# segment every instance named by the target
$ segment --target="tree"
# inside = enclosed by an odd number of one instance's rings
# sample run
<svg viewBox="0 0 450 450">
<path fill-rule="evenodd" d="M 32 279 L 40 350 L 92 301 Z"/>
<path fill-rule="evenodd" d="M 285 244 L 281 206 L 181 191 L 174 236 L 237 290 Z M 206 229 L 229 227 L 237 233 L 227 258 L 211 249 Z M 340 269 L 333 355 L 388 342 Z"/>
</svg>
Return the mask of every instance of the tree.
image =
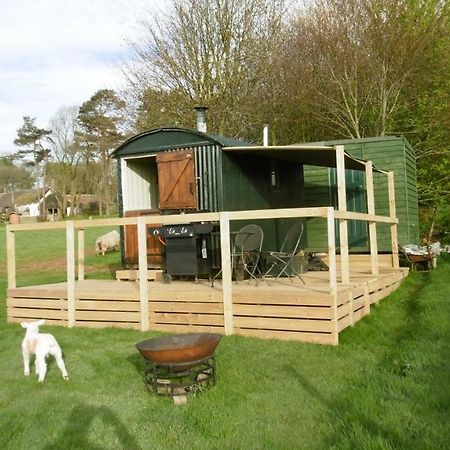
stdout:
<svg viewBox="0 0 450 450">
<path fill-rule="evenodd" d="M 33 179 L 29 172 L 25 167 L 21 166 L 16 166 L 13 161 L 13 157 L 0 157 L 0 192 L 4 193 L 8 192 L 12 192 L 19 189 L 28 189 L 32 187 L 33 183 Z"/>
<path fill-rule="evenodd" d="M 294 28 L 296 35 L 295 43 L 286 54 L 289 59 L 297 62 L 297 73 L 303 74 L 302 84 L 296 86 L 295 92 L 311 89 L 313 95 L 301 95 L 311 100 L 310 109 L 315 111 L 320 124 L 331 130 L 332 134 L 355 138 L 374 135 L 384 135 L 398 130 L 398 119 L 408 113 L 411 106 L 404 101 L 409 90 L 427 77 L 436 46 L 440 45 L 442 35 L 448 32 L 448 5 L 438 0 L 317 0 L 305 11 L 297 16 Z"/>
<path fill-rule="evenodd" d="M 50 152 L 44 145 L 52 131 L 37 127 L 35 123 L 36 118 L 32 118 L 29 116 L 24 116 L 23 119 L 24 123 L 17 131 L 17 137 L 14 141 L 15 145 L 21 148 L 14 156 L 27 159 L 28 165 L 35 167 L 37 189 L 38 193 L 38 203 L 40 200 L 40 196 L 39 192 L 40 186 L 40 178 L 42 177 L 43 197 L 41 214 L 45 213 L 45 192 L 46 188 L 45 184 L 46 168 Z"/>
<path fill-rule="evenodd" d="M 145 127 L 154 126 L 154 118 L 158 122 L 165 119 L 168 124 L 180 118 L 182 122 L 194 125 L 192 107 L 200 105 L 209 107 L 209 127 L 217 132 L 234 136 L 251 135 L 255 127 L 260 127 L 264 120 L 260 105 L 254 103 L 254 98 L 258 92 L 267 90 L 270 84 L 267 77 L 272 77 L 274 57 L 281 44 L 285 9 L 284 0 L 173 0 L 171 12 L 155 21 L 145 19 L 141 25 L 141 37 L 130 45 L 135 57 L 135 64 L 122 68 L 129 82 L 133 95 L 141 106 L 141 116 L 150 120 Z M 160 103 L 167 99 L 169 103 Z"/>
<path fill-rule="evenodd" d="M 115 180 L 111 182 L 112 176 L 110 154 L 124 139 L 124 130 L 125 120 L 122 113 L 126 103 L 112 90 L 104 89 L 98 91 L 87 101 L 82 104 L 77 117 L 78 129 L 75 134 L 76 142 L 83 148 L 85 163 L 93 169 L 89 174 L 96 180 L 97 191 L 99 200 L 100 214 L 102 214 L 104 204 L 106 214 L 110 214 L 111 194 L 116 188 Z M 97 162 L 99 163 L 100 173 L 95 172 Z"/>
<path fill-rule="evenodd" d="M 67 211 L 67 203 L 66 194 L 70 194 L 70 204 L 74 206 L 76 194 L 83 192 L 84 187 L 80 175 L 80 164 L 83 158 L 83 149 L 75 140 L 75 135 L 77 130 L 78 106 L 60 108 L 50 120 L 50 126 L 52 130 L 51 141 L 51 147 L 56 163 L 49 165 L 49 173 L 56 187 L 56 191 L 62 194 L 62 201 L 61 208 L 64 213 Z M 72 206 L 70 215 L 75 210 Z"/>
</svg>

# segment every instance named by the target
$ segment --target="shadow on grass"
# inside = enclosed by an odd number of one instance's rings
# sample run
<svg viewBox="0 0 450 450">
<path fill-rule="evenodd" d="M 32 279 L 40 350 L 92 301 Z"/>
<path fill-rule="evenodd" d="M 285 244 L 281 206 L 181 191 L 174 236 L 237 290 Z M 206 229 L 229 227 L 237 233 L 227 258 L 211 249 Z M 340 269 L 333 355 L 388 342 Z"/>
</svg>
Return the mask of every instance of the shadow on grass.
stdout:
<svg viewBox="0 0 450 450">
<path fill-rule="evenodd" d="M 388 442 L 393 444 L 394 448 L 401 447 L 401 440 L 399 435 L 393 430 L 380 425 L 370 418 L 364 415 L 359 411 L 352 413 L 352 403 L 345 400 L 337 401 L 328 398 L 318 389 L 301 373 L 296 369 L 290 366 L 286 366 L 285 370 L 293 375 L 301 385 L 304 390 L 313 398 L 321 403 L 329 412 L 331 416 L 331 421 L 336 424 L 336 429 L 332 436 L 328 437 L 327 442 L 328 445 L 323 448 L 334 448 L 344 436 L 343 431 L 347 429 L 353 428 L 358 425 L 366 430 L 371 436 L 380 436 Z"/>
<path fill-rule="evenodd" d="M 420 295 L 425 286 L 431 281 L 429 272 L 421 274 L 420 279 L 417 279 L 413 290 L 406 293 L 407 297 L 403 301 L 403 307 L 406 318 L 402 323 L 402 325 L 397 329 L 392 337 L 395 344 L 388 347 L 379 364 L 379 369 L 390 371 L 399 369 L 398 365 L 400 362 L 398 359 L 402 349 L 407 347 L 410 342 L 416 340 L 421 333 L 420 332 L 423 327 L 422 320 L 422 316 L 425 308 L 423 304 L 420 300 Z"/>
<path fill-rule="evenodd" d="M 398 428 L 397 424 L 387 425 L 381 420 L 373 419 L 380 416 L 377 413 L 381 401 L 377 396 L 380 392 L 369 387 L 372 381 L 378 386 L 380 379 L 380 373 L 393 372 L 399 375 L 406 375 L 398 371 L 398 357 L 404 352 L 403 357 L 408 357 L 408 349 L 415 340 L 419 339 L 421 335 L 420 331 L 423 327 L 422 318 L 425 308 L 421 300 L 420 294 L 429 281 L 429 274 L 427 273 L 414 281 L 404 298 L 398 299 L 402 303 L 401 308 L 405 317 L 401 324 L 388 339 L 385 351 L 381 353 L 376 364 L 367 379 L 353 379 L 350 387 L 347 382 L 343 382 L 338 398 L 327 397 L 304 375 L 297 369 L 290 367 L 285 368 L 286 372 L 291 372 L 305 391 L 328 410 L 329 417 L 327 422 L 335 424 L 332 432 L 326 439 L 327 448 L 342 448 L 349 448 L 364 447 L 369 435 L 376 443 L 376 439 L 382 439 L 388 448 L 401 448 L 405 445 L 404 436 Z M 365 403 L 376 405 L 375 409 L 367 409 Z M 359 393 L 355 396 L 355 389 L 360 389 Z M 387 388 L 380 385 L 382 390 Z"/>
<path fill-rule="evenodd" d="M 129 363 L 136 369 L 136 372 L 143 376 L 145 363 L 143 358 L 140 354 L 136 353 L 131 355 L 126 358 Z"/>
<path fill-rule="evenodd" d="M 57 439 L 52 443 L 44 447 L 43 450 L 59 450 L 65 448 L 77 449 L 106 450 L 110 448 L 106 442 L 103 446 L 100 442 L 103 433 L 95 433 L 95 430 L 90 429 L 95 425 L 92 423 L 100 421 L 111 430 L 111 434 L 116 435 L 110 440 L 119 442 L 121 448 L 129 450 L 141 450 L 133 436 L 129 432 L 127 428 L 108 407 L 100 406 L 79 405 L 74 407 L 68 419 L 66 427 L 61 432 Z"/>
</svg>

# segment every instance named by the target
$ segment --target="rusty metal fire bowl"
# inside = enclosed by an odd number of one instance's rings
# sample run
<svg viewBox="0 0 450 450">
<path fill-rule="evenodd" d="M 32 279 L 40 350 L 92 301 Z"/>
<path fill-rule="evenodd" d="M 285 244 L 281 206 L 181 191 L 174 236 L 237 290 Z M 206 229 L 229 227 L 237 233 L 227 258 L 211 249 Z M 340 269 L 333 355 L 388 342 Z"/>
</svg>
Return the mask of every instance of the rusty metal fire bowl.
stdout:
<svg viewBox="0 0 450 450">
<path fill-rule="evenodd" d="M 154 363 L 171 364 L 188 363 L 203 359 L 213 354 L 221 338 L 221 334 L 207 333 L 191 333 L 187 334 L 155 338 L 142 341 L 136 344 L 136 347 L 146 360 Z"/>
<path fill-rule="evenodd" d="M 214 352 L 222 336 L 214 333 L 192 333 L 143 340 L 135 345 L 137 349 L 145 359 L 145 373 L 144 380 L 147 388 L 158 395 L 174 396 L 185 396 L 202 390 L 215 384 L 216 377 Z"/>
</svg>

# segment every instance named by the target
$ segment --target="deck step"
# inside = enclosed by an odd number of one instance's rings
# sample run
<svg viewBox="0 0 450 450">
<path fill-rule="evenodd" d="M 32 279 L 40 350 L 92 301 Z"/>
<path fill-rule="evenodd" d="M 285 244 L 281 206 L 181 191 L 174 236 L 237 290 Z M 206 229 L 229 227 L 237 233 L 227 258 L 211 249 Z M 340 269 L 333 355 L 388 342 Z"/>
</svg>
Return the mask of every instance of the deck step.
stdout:
<svg viewBox="0 0 450 450">
<path fill-rule="evenodd" d="M 139 280 L 139 271 L 135 269 L 123 269 L 116 271 L 116 280 L 121 281 L 135 281 Z M 161 281 L 164 271 L 162 270 L 156 270 L 152 269 L 147 271 L 147 276 L 148 280 L 155 281 Z"/>
</svg>

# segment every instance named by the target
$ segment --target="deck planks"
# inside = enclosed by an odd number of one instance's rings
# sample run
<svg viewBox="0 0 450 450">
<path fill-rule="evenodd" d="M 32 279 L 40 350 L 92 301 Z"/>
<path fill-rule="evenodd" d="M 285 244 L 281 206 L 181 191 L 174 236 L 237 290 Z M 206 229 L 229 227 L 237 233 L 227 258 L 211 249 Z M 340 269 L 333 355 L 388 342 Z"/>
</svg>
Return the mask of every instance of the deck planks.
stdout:
<svg viewBox="0 0 450 450">
<path fill-rule="evenodd" d="M 232 294 L 233 334 L 265 338 L 292 340 L 325 344 L 335 344 L 334 331 L 333 297 L 329 291 L 328 272 L 309 272 L 302 275 L 306 285 L 285 279 L 249 283 L 245 281 L 233 284 Z M 150 330 L 178 333 L 191 332 L 225 332 L 224 311 L 221 282 L 217 280 L 213 288 L 206 279 L 199 282 L 176 280 L 168 284 L 156 281 L 148 283 L 148 321 Z M 142 314 L 139 293 L 139 281 L 95 280 L 75 281 L 75 325 L 95 328 L 112 327 L 141 329 Z M 375 304 L 398 288 L 402 279 L 408 274 L 407 270 L 380 267 L 380 273 L 376 275 L 360 271 L 351 273 L 348 283 L 337 282 L 337 328 L 340 332 L 360 320 L 370 312 L 370 305 Z M 9 323 L 23 320 L 46 319 L 51 323 L 68 326 L 67 283 L 55 283 L 42 285 L 10 288 L 7 292 L 7 314 Z"/>
</svg>

